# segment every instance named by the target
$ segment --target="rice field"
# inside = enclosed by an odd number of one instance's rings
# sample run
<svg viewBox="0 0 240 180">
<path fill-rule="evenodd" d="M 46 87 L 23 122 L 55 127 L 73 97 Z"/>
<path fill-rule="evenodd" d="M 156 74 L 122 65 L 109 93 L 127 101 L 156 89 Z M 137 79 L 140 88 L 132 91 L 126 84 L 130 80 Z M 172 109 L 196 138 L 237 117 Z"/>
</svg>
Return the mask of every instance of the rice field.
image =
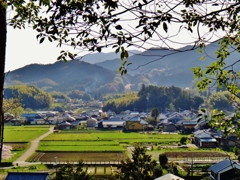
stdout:
<svg viewBox="0 0 240 180">
<path fill-rule="evenodd" d="M 49 126 L 5 126 L 4 129 L 4 143 L 7 142 L 29 142 L 37 138 L 45 133 L 49 130 Z"/>
<path fill-rule="evenodd" d="M 104 132 L 98 133 L 100 132 L 94 133 L 95 132 L 89 133 L 54 133 L 50 135 L 43 139 L 45 141 L 84 141 L 94 141 L 98 140 L 107 141 L 113 141 L 113 140 L 126 142 L 127 141 L 139 141 L 139 140 L 148 142 L 151 141 L 171 141 L 180 141 L 181 137 L 185 136 L 184 135 L 176 134 L 159 134 L 161 133 L 153 134 L 147 134 L 135 132 L 127 133 L 116 131 L 112 131 L 114 132 Z"/>
<path fill-rule="evenodd" d="M 124 151 L 123 147 L 119 146 L 111 146 L 105 145 L 99 146 L 95 145 L 89 146 L 82 145 L 76 146 L 75 145 L 63 146 L 59 145 L 45 146 L 40 145 L 40 148 L 39 146 L 38 151 L 43 152 L 49 151 L 52 152 L 52 151 L 59 152 L 70 152 L 68 151 L 75 152 L 119 152 Z"/>
</svg>

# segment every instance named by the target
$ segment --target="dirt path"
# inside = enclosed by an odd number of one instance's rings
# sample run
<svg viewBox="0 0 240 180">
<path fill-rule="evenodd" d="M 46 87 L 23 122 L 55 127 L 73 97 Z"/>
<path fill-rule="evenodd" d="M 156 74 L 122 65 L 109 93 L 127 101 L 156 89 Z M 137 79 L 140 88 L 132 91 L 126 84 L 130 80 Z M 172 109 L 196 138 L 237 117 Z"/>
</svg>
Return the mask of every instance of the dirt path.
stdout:
<svg viewBox="0 0 240 180">
<path fill-rule="evenodd" d="M 25 162 L 29 156 L 30 156 L 37 150 L 40 140 L 44 138 L 53 132 L 54 128 L 55 127 L 50 127 L 48 132 L 44 134 L 36 139 L 32 141 L 31 142 L 30 148 L 15 161 L 14 160 L 13 165 L 23 166 L 25 165 L 38 164 L 40 163 L 33 163 Z"/>
</svg>

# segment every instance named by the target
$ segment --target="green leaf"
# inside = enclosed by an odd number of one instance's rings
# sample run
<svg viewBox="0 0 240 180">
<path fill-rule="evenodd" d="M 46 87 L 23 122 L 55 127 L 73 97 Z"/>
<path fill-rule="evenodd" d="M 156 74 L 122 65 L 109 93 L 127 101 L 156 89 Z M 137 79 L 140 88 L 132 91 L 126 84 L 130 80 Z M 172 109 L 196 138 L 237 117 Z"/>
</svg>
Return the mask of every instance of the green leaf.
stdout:
<svg viewBox="0 0 240 180">
<path fill-rule="evenodd" d="M 123 52 L 121 52 L 120 56 L 121 60 L 123 60 L 125 56 L 125 53 Z"/>
<path fill-rule="evenodd" d="M 167 22 L 163 22 L 163 28 L 166 33 L 167 33 L 168 29 L 168 27 L 166 23 Z"/>
<path fill-rule="evenodd" d="M 122 28 L 122 26 L 120 25 L 118 25 L 114 27 L 118 30 L 121 30 Z"/>
<path fill-rule="evenodd" d="M 39 43 L 41 44 L 45 39 L 45 37 L 41 38 Z"/>
<path fill-rule="evenodd" d="M 125 57 L 127 60 L 129 56 L 128 51 L 125 50 Z"/>
<path fill-rule="evenodd" d="M 206 57 L 204 56 L 203 55 L 200 59 L 200 60 L 205 61 Z"/>
<path fill-rule="evenodd" d="M 97 51 L 100 52 L 101 52 L 101 47 L 97 47 Z"/>
<path fill-rule="evenodd" d="M 115 51 L 116 54 L 119 52 L 120 48 L 119 46 Z"/>
</svg>

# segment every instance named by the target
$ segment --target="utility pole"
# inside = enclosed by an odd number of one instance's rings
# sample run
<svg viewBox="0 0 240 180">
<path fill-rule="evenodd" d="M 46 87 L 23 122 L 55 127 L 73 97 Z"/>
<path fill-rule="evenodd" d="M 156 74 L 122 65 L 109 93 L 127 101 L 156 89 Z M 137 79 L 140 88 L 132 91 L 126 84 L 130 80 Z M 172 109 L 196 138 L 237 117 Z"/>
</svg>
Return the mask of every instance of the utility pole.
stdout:
<svg viewBox="0 0 240 180">
<path fill-rule="evenodd" d="M 193 164 L 194 166 L 193 160 L 193 156 L 192 156 L 191 169 L 191 174 L 193 177 Z"/>
<path fill-rule="evenodd" d="M 57 171 L 58 159 L 59 158 L 55 157 L 55 161 L 56 171 L 56 180 L 58 180 L 57 173 Z"/>
</svg>

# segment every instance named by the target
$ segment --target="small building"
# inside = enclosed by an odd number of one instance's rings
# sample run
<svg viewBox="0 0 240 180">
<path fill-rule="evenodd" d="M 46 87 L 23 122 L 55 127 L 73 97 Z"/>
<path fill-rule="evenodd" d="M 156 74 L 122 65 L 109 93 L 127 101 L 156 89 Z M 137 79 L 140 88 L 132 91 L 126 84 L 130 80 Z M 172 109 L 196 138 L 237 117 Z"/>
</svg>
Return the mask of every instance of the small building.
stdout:
<svg viewBox="0 0 240 180">
<path fill-rule="evenodd" d="M 176 132 L 176 126 L 172 123 L 168 123 L 170 124 L 165 124 L 161 127 L 163 127 L 162 131 L 165 132 Z"/>
<path fill-rule="evenodd" d="M 62 130 L 66 129 L 70 129 L 72 125 L 70 124 L 72 123 L 66 122 L 62 122 L 64 123 L 60 123 L 58 127 L 58 129 Z"/>
<path fill-rule="evenodd" d="M 71 115 L 67 113 L 63 115 L 62 118 L 64 121 L 71 121 L 69 122 L 74 121 L 75 121 L 75 118 Z"/>
<path fill-rule="evenodd" d="M 197 146 L 205 148 L 213 148 L 218 146 L 218 142 L 217 141 L 212 135 L 210 131 L 204 130 L 199 130 L 195 132 L 194 133 L 194 141 Z"/>
<path fill-rule="evenodd" d="M 238 177 L 235 172 L 240 170 L 240 164 L 236 162 L 231 160 L 228 158 L 226 158 L 226 159 L 215 164 L 209 167 L 210 175 L 211 179 L 216 180 L 225 180 L 236 179 L 234 178 Z"/>
<path fill-rule="evenodd" d="M 44 172 L 8 172 L 8 174 L 6 178 L 4 179 L 7 180 L 50 180 L 50 177 L 48 173 Z"/>
<path fill-rule="evenodd" d="M 134 116 L 136 117 L 133 117 L 127 120 L 126 121 L 124 125 L 124 129 L 128 131 L 142 131 L 147 129 L 148 127 L 148 123 L 146 121 L 142 120 L 141 120 L 139 116 Z"/>
<path fill-rule="evenodd" d="M 87 127 L 95 127 L 96 126 L 98 121 L 94 118 L 91 118 L 86 121 Z"/>
<path fill-rule="evenodd" d="M 240 140 L 237 134 L 235 133 L 231 133 L 233 134 L 229 134 L 227 137 L 223 138 L 220 139 L 220 145 L 227 149 L 230 149 L 236 146 L 237 147 L 239 148 L 240 146 Z"/>
<path fill-rule="evenodd" d="M 114 129 L 112 128 L 117 129 L 123 129 L 123 127 L 125 122 L 126 121 L 122 120 L 118 119 L 120 120 L 103 120 L 99 121 L 96 127 L 99 128 L 103 128 Z"/>
<path fill-rule="evenodd" d="M 167 174 L 166 174 L 162 176 L 155 179 L 153 180 L 184 180 L 184 179 L 180 177 L 170 173 L 169 173 Z"/>
<path fill-rule="evenodd" d="M 194 130 L 194 128 L 197 124 L 197 120 L 193 120 L 187 121 L 189 120 L 184 120 L 183 122 L 182 120 L 182 125 L 184 129 L 190 129 Z"/>
</svg>

